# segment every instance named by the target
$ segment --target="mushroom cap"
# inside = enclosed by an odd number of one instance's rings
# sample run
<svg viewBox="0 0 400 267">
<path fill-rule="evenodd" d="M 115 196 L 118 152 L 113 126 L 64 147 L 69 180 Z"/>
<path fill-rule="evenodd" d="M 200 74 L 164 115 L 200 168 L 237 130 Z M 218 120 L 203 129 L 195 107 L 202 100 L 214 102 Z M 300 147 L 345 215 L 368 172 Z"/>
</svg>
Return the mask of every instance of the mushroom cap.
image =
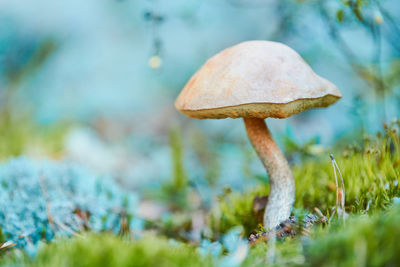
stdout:
<svg viewBox="0 0 400 267">
<path fill-rule="evenodd" d="M 259 118 L 284 118 L 311 108 L 324 107 L 334 103 L 342 96 L 334 84 L 314 73 L 310 66 L 303 60 L 299 54 L 289 47 L 281 43 L 266 41 L 247 41 L 226 49 L 212 57 L 193 75 L 178 97 L 175 103 L 175 108 L 190 117 L 201 119 L 211 118 L 216 119 L 229 117 L 234 118 L 242 117 Z"/>
</svg>

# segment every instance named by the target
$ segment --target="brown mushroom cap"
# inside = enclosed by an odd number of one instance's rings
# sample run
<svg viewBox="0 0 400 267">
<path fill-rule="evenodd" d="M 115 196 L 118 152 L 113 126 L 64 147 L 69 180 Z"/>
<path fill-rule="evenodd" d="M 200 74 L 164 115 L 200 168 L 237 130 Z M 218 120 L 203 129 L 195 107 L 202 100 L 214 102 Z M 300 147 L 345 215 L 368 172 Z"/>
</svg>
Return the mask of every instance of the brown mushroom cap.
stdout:
<svg viewBox="0 0 400 267">
<path fill-rule="evenodd" d="M 303 60 L 299 54 L 289 47 L 281 43 L 266 41 L 247 41 L 226 49 L 209 59 L 201 69 L 195 73 L 179 95 L 175 103 L 177 109 L 190 117 L 202 119 L 210 118 L 217 119 L 229 117 L 234 118 L 242 117 L 253 118 L 284 118 L 311 108 L 328 106 L 338 100 L 342 95 L 335 85 L 314 73 L 308 64 Z"/>
</svg>

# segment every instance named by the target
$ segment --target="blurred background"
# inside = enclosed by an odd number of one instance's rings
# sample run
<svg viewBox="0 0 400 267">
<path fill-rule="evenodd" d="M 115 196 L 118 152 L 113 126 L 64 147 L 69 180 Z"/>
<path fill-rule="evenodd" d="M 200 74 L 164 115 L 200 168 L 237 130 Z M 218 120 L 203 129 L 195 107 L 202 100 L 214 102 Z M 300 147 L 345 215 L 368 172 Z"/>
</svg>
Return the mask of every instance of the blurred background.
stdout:
<svg viewBox="0 0 400 267">
<path fill-rule="evenodd" d="M 173 202 L 178 206 L 190 201 L 193 207 L 211 204 L 217 195 L 229 188 L 243 190 L 266 180 L 266 174 L 247 139 L 243 122 L 238 119 L 212 120 L 196 120 L 188 118 L 174 110 L 175 98 L 193 73 L 210 57 L 221 50 L 246 40 L 271 40 L 285 43 L 301 54 L 317 73 L 336 84 L 344 97 L 330 108 L 313 110 L 282 120 L 267 119 L 273 134 L 293 165 L 312 155 L 329 154 L 329 146 L 341 140 L 356 142 L 368 133 L 374 133 L 400 114 L 400 6 L 396 0 L 377 1 L 301 0 L 119 0 L 21 1 L 2 0 L 0 4 L 0 159 L 4 161 L 20 155 L 36 159 L 68 160 L 85 166 L 98 175 L 109 175 L 126 188 L 139 194 L 142 202 L 157 199 L 161 202 Z M 179 193 L 183 187 L 194 193 L 179 200 Z"/>
</svg>

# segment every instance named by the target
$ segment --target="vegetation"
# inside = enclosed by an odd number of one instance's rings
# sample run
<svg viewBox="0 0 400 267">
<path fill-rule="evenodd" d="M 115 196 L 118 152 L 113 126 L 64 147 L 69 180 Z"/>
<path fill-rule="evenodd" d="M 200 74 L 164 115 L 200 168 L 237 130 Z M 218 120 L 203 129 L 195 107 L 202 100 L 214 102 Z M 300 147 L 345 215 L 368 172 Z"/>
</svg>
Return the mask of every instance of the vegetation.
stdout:
<svg viewBox="0 0 400 267">
<path fill-rule="evenodd" d="M 218 206 L 214 208 L 211 212 L 209 220 L 210 227 L 212 230 L 212 238 L 216 239 L 221 235 L 227 233 L 232 228 L 236 226 L 242 226 L 244 231 L 243 234 L 247 236 L 256 231 L 263 220 L 263 210 L 253 210 L 253 203 L 256 196 L 263 196 L 267 194 L 269 189 L 269 185 L 264 185 L 245 193 L 233 192 L 229 190 L 220 196 L 218 200 Z"/>
<path fill-rule="evenodd" d="M 400 206 L 392 203 L 399 202 L 400 196 L 400 148 L 399 121 L 395 120 L 389 125 L 385 125 L 383 133 L 379 133 L 374 137 L 365 138 L 358 144 L 343 146 L 340 141 L 334 150 L 345 184 L 346 196 L 345 200 L 346 220 L 335 215 L 336 189 L 331 162 L 327 159 L 301 153 L 304 157 L 301 164 L 297 164 L 293 167 L 297 187 L 296 192 L 295 215 L 299 218 L 317 208 L 323 212 L 317 216 L 326 216 L 329 224 L 317 224 L 301 234 L 273 241 L 256 242 L 247 253 L 248 245 L 246 241 L 250 234 L 264 231 L 261 226 L 262 218 L 262 204 L 259 198 L 268 194 L 268 184 L 261 183 L 252 190 L 241 193 L 228 188 L 219 196 L 218 205 L 209 212 L 207 223 L 209 231 L 203 231 L 202 240 L 191 247 L 179 241 L 173 241 L 146 235 L 136 240 L 129 239 L 132 216 L 125 224 L 126 216 L 116 217 L 117 228 L 126 230 L 113 232 L 125 233 L 122 237 L 111 234 L 113 226 L 104 224 L 103 234 L 87 234 L 90 228 L 74 229 L 79 237 L 68 239 L 57 238 L 48 245 L 43 245 L 39 239 L 47 242 L 52 238 L 40 238 L 40 230 L 33 239 L 40 244 L 38 253 L 32 258 L 26 254 L 34 255 L 29 250 L 29 240 L 21 243 L 26 250 L 13 248 L 3 251 L 2 261 L 9 265 L 48 266 L 129 266 L 133 263 L 137 266 L 189 266 L 218 266 L 222 264 L 229 266 L 280 266 L 284 265 L 295 266 L 347 266 L 364 265 L 368 266 L 395 265 L 400 262 L 398 241 L 400 230 L 398 223 L 400 216 Z M 193 221 L 188 212 L 193 211 L 193 207 L 183 205 L 177 210 L 172 204 L 169 215 L 158 221 L 147 221 L 146 229 L 158 229 L 158 234 L 179 240 L 188 241 Z M 29 161 L 21 159 L 3 167 L 3 177 L 13 176 L 22 178 L 30 176 L 39 177 L 34 171 L 41 172 Z M 181 146 L 176 140 L 171 142 L 174 159 L 173 176 L 186 175 L 182 166 Z M 192 191 L 189 184 L 183 185 L 175 179 L 174 186 L 176 193 Z M 64 170 L 50 165 L 41 170 L 56 178 L 55 174 Z M 43 220 L 44 229 L 51 229 L 45 210 L 40 207 L 40 215 Z M 6 239 L 10 237 L 12 224 L 3 224 L 6 230 Z M 6 179 L 2 182 L 4 190 L 14 184 Z M 60 199 L 54 195 L 53 205 L 64 205 Z M 97 208 L 93 206 L 90 215 L 93 220 Z M 28 179 L 25 184 L 34 183 L 35 179 Z M 10 207 L 17 207 L 14 199 Z M 68 171 L 69 175 L 76 176 L 73 171 Z M 56 216 L 58 211 L 54 210 L 52 216 Z M 21 172 L 23 165 L 26 173 Z M 35 190 L 42 190 L 37 185 Z M 35 213 L 35 208 L 30 212 Z"/>
<path fill-rule="evenodd" d="M 362 214 L 376 210 L 384 209 L 391 204 L 395 197 L 400 197 L 400 136 L 398 131 L 400 122 L 396 120 L 384 127 L 384 133 L 378 133 L 376 137 L 364 138 L 363 143 L 349 146 L 342 150 L 340 142 L 335 150 L 336 158 L 343 176 L 346 190 L 346 213 Z M 296 200 L 294 208 L 300 211 L 312 212 L 316 208 L 320 209 L 325 215 L 331 215 L 336 202 L 336 189 L 332 166 L 327 151 L 325 158 L 318 157 L 308 158 L 301 164 L 295 165 L 293 169 L 296 182 Z M 257 225 L 262 222 L 262 217 L 253 208 L 253 203 L 255 196 L 262 196 L 268 194 L 268 189 L 265 185 L 257 187 L 251 191 L 242 194 L 238 192 L 228 192 L 220 197 L 219 204 L 213 211 L 210 217 L 210 226 L 216 233 L 224 233 L 232 227 L 239 225 L 243 226 L 245 235 L 257 231 Z"/>
<path fill-rule="evenodd" d="M 8 261 L 3 262 L 3 264 L 20 264 L 28 266 L 58 266 L 62 267 L 73 266 L 79 267 L 100 266 L 108 267 L 119 266 L 159 266 L 163 267 L 172 266 L 181 266 L 196 267 L 211 266 L 211 260 L 209 256 L 202 256 L 196 252 L 194 248 L 184 244 L 162 238 L 148 237 L 137 240 L 129 240 L 120 236 L 105 234 L 99 235 L 89 234 L 79 238 L 67 239 L 59 240 L 43 248 L 33 260 L 25 256 L 20 256 L 13 254 Z"/>
<path fill-rule="evenodd" d="M 80 12 L 79 5 L 49 27 L 45 25 L 54 19 L 43 12 L 43 20 L 28 18 L 30 6 L 6 5 L 0 17 L 3 26 L 0 32 L 0 178 L 0 266 L 43 266 L 219 266 L 228 267 L 251 266 L 400 266 L 400 120 L 394 120 L 386 125 L 375 137 L 368 133 L 379 128 L 379 122 L 400 114 L 400 31 L 395 1 L 344 0 L 260 1 L 228 0 L 200 6 L 195 0 L 158 7 L 160 0 L 149 3 L 122 1 L 89 4 Z M 247 141 L 237 141 L 244 128 L 218 128 L 210 124 L 187 121 L 171 113 L 173 99 L 188 77 L 211 53 L 239 40 L 257 39 L 278 41 L 294 47 L 317 72 L 335 81 L 345 96 L 335 109 L 342 114 L 336 117 L 335 110 L 327 111 L 336 141 L 332 147 L 322 147 L 317 137 L 299 145 L 289 127 L 281 141 L 296 181 L 296 200 L 293 211 L 294 225 L 281 226 L 294 234 L 275 238 L 262 227 L 263 209 L 269 193 L 268 176 L 254 172 L 252 163 L 258 160 Z M 88 152 L 97 166 L 111 164 L 103 172 L 110 172 L 113 179 L 100 178 L 91 164 L 68 153 L 67 131 L 80 124 L 98 132 L 99 142 L 82 141 L 82 154 Z M 336 186 L 330 154 L 334 155 L 344 180 L 345 196 L 343 217 L 338 216 Z M 154 76 L 155 72 L 147 72 L 143 42 L 151 44 L 149 66 L 163 74 Z M 308 121 L 307 125 L 321 127 L 308 113 L 296 118 L 292 122 Z M 309 228 L 297 222 L 311 214 L 317 218 Z M 144 32 L 136 16 L 141 9 L 149 28 Z M 242 176 L 235 176 L 237 184 L 222 188 L 226 183 L 241 168 Z M 93 168 L 60 160 L 69 157 Z M 247 241 L 252 234 L 264 237 L 255 242 Z M 238 160 L 232 164 L 225 161 L 226 154 Z M 239 191 L 240 183 L 245 182 L 251 186 Z M 31 159 L 44 156 L 54 159 L 39 161 Z M 132 38 L 149 32 L 149 38 Z M 43 122 L 47 118 L 55 119 L 53 123 Z M 353 127 L 344 130 L 350 120 Z M 57 107 L 64 102 L 57 117 Z M 82 26 L 68 20 L 69 16 Z"/>
<path fill-rule="evenodd" d="M 398 204 L 394 207 L 385 212 L 378 212 L 369 216 L 365 215 L 357 216 L 346 221 L 346 225 L 342 222 L 335 222 L 327 229 L 318 231 L 310 244 L 305 246 L 305 252 L 306 260 L 310 265 L 319 266 L 397 266 L 400 262 L 400 246 L 398 242 L 400 238 L 400 227 L 398 223 L 400 219 L 400 208 Z"/>
<path fill-rule="evenodd" d="M 385 212 L 380 211 L 372 215 L 357 215 L 347 219 L 345 223 L 341 220 L 337 220 L 331 223 L 328 227 L 315 229 L 309 236 L 301 239 L 297 238 L 278 242 L 274 246 L 264 243 L 258 244 L 252 248 L 243 266 L 355 266 L 397 266 L 400 262 L 399 252 L 400 248 L 398 241 L 400 237 L 400 228 L 398 222 L 400 218 L 400 206 L 396 205 Z M 274 250 L 274 254 L 270 258 L 266 257 L 267 253 L 270 249 Z"/>
<path fill-rule="evenodd" d="M 400 124 L 398 120 L 389 125 L 385 125 L 384 133 L 379 133 L 375 138 L 371 137 L 365 137 L 363 143 L 348 146 L 342 151 L 338 150 L 336 158 L 343 176 L 346 190 L 346 211 L 350 212 L 361 213 L 371 210 L 381 209 L 390 204 L 393 198 L 400 195 L 399 179 L 400 175 L 400 139 L 398 130 Z M 316 207 L 327 212 L 335 205 L 336 197 L 335 192 L 336 190 L 332 166 L 327 155 L 325 160 L 309 160 L 300 165 L 294 167 L 294 172 L 296 183 L 296 200 L 295 207 L 311 210 Z"/>
<path fill-rule="evenodd" d="M 29 250 L 34 253 L 39 242 L 47 242 L 58 236 L 65 236 L 78 235 L 80 231 L 89 230 L 96 232 L 111 231 L 116 233 L 126 231 L 133 219 L 131 215 L 135 214 L 137 196 L 130 194 L 129 195 L 112 180 L 106 177 L 100 178 L 93 174 L 88 170 L 78 165 L 66 162 L 42 161 L 38 162 L 24 158 L 16 158 L 5 164 L 0 166 L 0 202 L 8 204 L 0 206 L 0 227 L 2 234 L 2 239 L 13 241 L 20 247 Z"/>
<path fill-rule="evenodd" d="M 326 227 L 316 227 L 309 235 L 302 238 L 295 238 L 266 243 L 259 243 L 251 248 L 241 266 L 384 266 L 397 266 L 400 262 L 400 247 L 398 243 L 400 236 L 398 221 L 400 220 L 400 204 L 394 204 L 386 211 L 380 211 L 370 215 L 353 215 L 344 222 L 340 220 L 333 221 Z M 227 258 L 222 254 L 212 257 L 212 253 L 199 253 L 195 248 L 179 242 L 151 236 L 147 236 L 137 240 L 130 240 L 125 237 L 106 234 L 99 235 L 89 234 L 80 237 L 75 237 L 71 239 L 62 239 L 42 247 L 35 258 L 30 258 L 20 251 L 16 250 L 8 252 L 7 257 L 2 257 L 0 264 L 22 266 L 80 266 L 84 267 L 97 266 L 146 266 L 219 266 Z M 226 266 L 239 266 L 240 262 L 236 264 Z"/>
</svg>

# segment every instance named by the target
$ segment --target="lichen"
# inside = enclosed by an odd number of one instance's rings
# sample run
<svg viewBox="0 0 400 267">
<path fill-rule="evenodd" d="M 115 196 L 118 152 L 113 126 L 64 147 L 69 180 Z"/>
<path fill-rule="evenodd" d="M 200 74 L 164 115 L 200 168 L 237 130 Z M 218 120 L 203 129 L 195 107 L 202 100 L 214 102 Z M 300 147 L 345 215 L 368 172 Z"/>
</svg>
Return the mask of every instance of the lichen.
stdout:
<svg viewBox="0 0 400 267">
<path fill-rule="evenodd" d="M 69 236 L 79 232 L 88 230 L 95 231 L 112 231 L 117 233 L 122 230 L 122 219 L 128 219 L 133 226 L 134 222 L 132 218 L 135 212 L 137 198 L 132 193 L 128 194 L 121 189 L 111 180 L 106 177 L 100 178 L 81 166 L 69 162 L 36 161 L 25 158 L 16 158 L 7 163 L 0 166 L 0 197 L 2 205 L 0 207 L 0 227 L 4 235 L 5 239 L 17 242 L 20 247 L 34 247 L 40 240 L 49 241 L 56 236 Z"/>
</svg>

